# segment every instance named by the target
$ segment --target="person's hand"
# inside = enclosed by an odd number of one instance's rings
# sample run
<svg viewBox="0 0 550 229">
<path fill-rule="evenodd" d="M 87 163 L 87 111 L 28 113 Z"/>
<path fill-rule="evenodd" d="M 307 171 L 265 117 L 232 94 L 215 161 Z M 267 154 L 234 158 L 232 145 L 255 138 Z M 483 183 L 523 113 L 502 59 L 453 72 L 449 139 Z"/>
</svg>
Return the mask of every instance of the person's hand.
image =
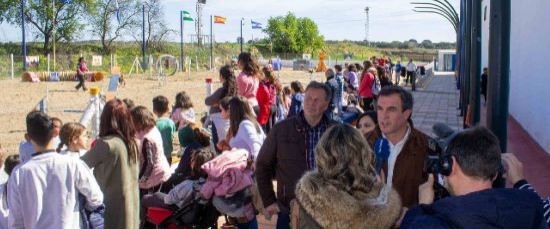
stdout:
<svg viewBox="0 0 550 229">
<path fill-rule="evenodd" d="M 509 182 L 513 185 L 524 178 L 523 171 L 523 167 L 522 163 L 518 160 L 516 156 L 511 153 L 506 153 L 502 154 L 502 159 L 505 164 L 503 166 L 507 167 L 507 171 L 505 174 L 505 176 L 508 182 Z"/>
<path fill-rule="evenodd" d="M 264 209 L 267 211 L 269 215 L 274 215 L 278 214 L 279 210 L 278 205 L 277 203 L 274 203 Z"/>
<path fill-rule="evenodd" d="M 428 179 L 426 182 L 419 186 L 419 203 L 422 204 L 432 204 L 434 200 L 434 188 L 433 190 L 434 179 L 433 174 L 429 174 Z"/>
<path fill-rule="evenodd" d="M 229 144 L 226 140 L 220 140 L 217 144 L 218 149 L 222 150 L 223 151 L 231 150 L 231 148 Z"/>
<path fill-rule="evenodd" d="M 409 209 L 405 207 L 403 207 L 401 213 L 400 217 L 398 219 L 395 224 L 395 228 L 400 228 L 400 226 L 406 214 Z"/>
</svg>

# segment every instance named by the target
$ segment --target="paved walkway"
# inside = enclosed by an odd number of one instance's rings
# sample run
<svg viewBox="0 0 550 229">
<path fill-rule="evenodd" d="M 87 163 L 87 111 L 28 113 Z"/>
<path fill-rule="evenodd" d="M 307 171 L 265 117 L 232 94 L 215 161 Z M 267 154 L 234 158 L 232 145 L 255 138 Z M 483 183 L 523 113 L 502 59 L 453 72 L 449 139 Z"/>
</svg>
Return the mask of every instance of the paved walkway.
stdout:
<svg viewBox="0 0 550 229">
<path fill-rule="evenodd" d="M 459 90 L 456 90 L 456 85 L 453 73 L 436 72 L 435 76 L 429 81 L 425 87 L 412 92 L 414 97 L 413 120 L 414 126 L 432 137 L 434 136 L 432 129 L 433 124 L 440 122 L 445 123 L 455 130 L 462 130 L 463 122 L 463 118 L 459 116 L 458 104 L 459 102 Z M 513 152 L 522 162 L 524 166 L 524 174 L 527 179 L 544 198 L 550 196 L 550 183 L 547 174 L 550 174 L 550 155 L 541 148 L 511 115 L 508 122 L 508 152 Z M 482 106 L 481 115 L 481 125 L 485 126 L 486 114 L 486 107 Z"/>
<path fill-rule="evenodd" d="M 440 122 L 446 124 L 454 130 L 459 130 L 462 126 L 462 118 L 458 116 L 459 114 L 458 106 L 459 100 L 459 92 L 456 88 L 455 84 L 454 73 L 440 72 L 436 72 L 434 77 L 428 81 L 424 88 L 417 88 L 417 91 L 412 92 L 414 99 L 413 114 L 412 118 L 415 127 L 427 134 L 435 138 L 431 127 L 436 123 Z M 405 88 L 410 89 L 410 87 L 405 86 Z"/>
</svg>

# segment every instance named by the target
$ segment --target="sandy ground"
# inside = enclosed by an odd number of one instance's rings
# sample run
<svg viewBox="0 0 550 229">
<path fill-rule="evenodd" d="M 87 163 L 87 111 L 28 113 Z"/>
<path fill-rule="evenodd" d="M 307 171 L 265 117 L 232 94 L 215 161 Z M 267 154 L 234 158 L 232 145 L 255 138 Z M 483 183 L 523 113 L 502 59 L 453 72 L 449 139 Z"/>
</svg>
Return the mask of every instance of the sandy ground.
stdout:
<svg viewBox="0 0 550 229">
<path fill-rule="evenodd" d="M 66 122 L 78 121 L 83 113 L 75 112 L 84 110 L 88 104 L 89 93 L 75 90 L 76 82 L 45 82 L 35 83 L 21 82 L 17 80 L 0 80 L 0 86 L 3 92 L 0 98 L 0 124 L 0 145 L 5 153 L 10 154 L 18 152 L 18 144 L 24 139 L 25 129 L 25 115 L 34 108 L 45 95 L 48 90 L 47 111 L 50 116 L 57 117 Z M 214 90 L 221 86 L 217 71 L 215 72 L 204 72 L 192 73 L 190 77 L 182 74 L 168 77 L 166 86 L 161 87 L 157 80 L 147 76 L 137 75 L 130 77 L 126 77 L 126 86 L 118 89 L 116 98 L 130 98 L 138 105 L 143 105 L 152 110 L 152 100 L 155 96 L 162 95 L 166 96 L 172 105 L 177 93 L 183 90 L 190 94 L 194 104 L 199 119 L 207 109 L 203 102 L 206 95 L 206 88 L 205 79 L 210 76 L 214 80 Z M 282 70 L 280 74 L 280 79 L 284 86 L 289 86 L 291 81 L 298 80 L 306 85 L 309 80 L 309 73 L 300 71 Z M 88 87 L 100 87 L 103 93 L 108 89 L 108 78 L 100 82 L 88 82 Z M 315 72 L 312 79 L 324 80 L 324 74 Z"/>
<path fill-rule="evenodd" d="M 24 140 L 26 114 L 36 107 L 39 101 L 47 95 L 47 113 L 51 116 L 60 118 L 64 122 L 78 122 L 83 113 L 77 112 L 85 109 L 90 98 L 89 93 L 75 90 L 76 82 L 45 82 L 35 83 L 21 82 L 17 80 L 0 80 L 0 87 L 4 94 L 0 99 L 0 123 L 4 123 L 0 127 L 0 153 L 6 155 L 18 153 L 19 143 Z M 174 76 L 168 77 L 166 86 L 159 86 L 159 82 L 155 79 L 140 75 L 136 75 L 132 77 L 126 77 L 126 86 L 119 88 L 116 94 L 117 98 L 130 98 L 138 105 L 143 105 L 152 110 L 152 100 L 155 96 L 162 95 L 166 96 L 172 105 L 177 92 L 186 91 L 190 95 L 199 119 L 208 110 L 203 101 L 206 95 L 206 86 L 205 79 L 209 77 L 213 78 L 214 84 L 214 90 L 221 86 L 217 72 L 197 72 L 190 76 L 181 74 Z M 292 81 L 297 80 L 302 82 L 306 87 L 311 75 L 307 72 L 284 70 L 280 72 L 280 80 L 284 86 L 289 86 Z M 275 228 L 276 216 L 270 221 L 265 220 L 262 216 L 258 216 L 259 228 Z M 109 82 L 106 78 L 103 82 L 88 82 L 88 87 L 99 87 L 103 92 L 107 91 Z M 324 81 L 324 73 L 313 73 L 312 80 Z M 0 171 L 0 180 L 7 180 L 6 175 Z M 225 220 L 221 216 L 218 222 L 221 226 Z"/>
</svg>

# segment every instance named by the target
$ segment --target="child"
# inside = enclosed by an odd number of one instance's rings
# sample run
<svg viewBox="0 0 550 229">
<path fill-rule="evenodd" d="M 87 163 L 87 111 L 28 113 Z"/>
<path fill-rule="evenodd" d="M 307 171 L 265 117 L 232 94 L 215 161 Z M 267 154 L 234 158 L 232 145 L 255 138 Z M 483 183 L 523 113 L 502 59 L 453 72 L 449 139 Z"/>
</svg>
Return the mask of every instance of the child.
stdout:
<svg viewBox="0 0 550 229">
<path fill-rule="evenodd" d="M 0 185 L 0 228 L 8 228 L 8 222 L 9 210 L 7 202 L 7 183 Z M 12 173 L 13 169 L 21 162 L 19 158 L 19 155 L 15 154 L 16 155 L 11 155 L 7 157 L 5 161 L 0 161 L 0 163 L 4 163 L 4 170 L 8 176 Z"/>
<path fill-rule="evenodd" d="M 173 209 L 174 204 L 177 208 L 181 207 L 192 201 L 205 182 L 207 177 L 205 171 L 201 168 L 203 164 L 211 160 L 215 157 L 215 153 L 211 151 L 207 146 L 206 148 L 202 148 L 195 151 L 191 159 L 191 176 L 176 186 L 167 194 L 159 192 L 152 194 L 145 195 L 142 199 L 141 203 L 143 208 L 157 207 L 169 209 Z"/>
<path fill-rule="evenodd" d="M 66 155 L 73 157 L 78 158 L 78 159 L 86 153 L 86 147 L 88 139 L 85 128 L 81 123 L 71 122 L 66 124 L 62 127 L 59 135 L 60 137 L 61 143 L 58 144 L 57 151 L 58 153 Z M 67 146 L 66 149 L 62 150 L 63 146 Z"/>
<path fill-rule="evenodd" d="M 31 142 L 27 132 L 24 137 L 26 141 L 21 142 L 19 148 L 19 154 L 21 162 L 26 162 L 31 159 L 32 156 L 35 152 L 34 148 L 31 143 Z M 60 141 L 59 134 L 60 130 L 63 125 L 63 123 L 60 119 L 55 117 L 51 117 L 50 120 L 52 121 L 53 135 L 54 146 L 55 146 L 59 145 Z"/>
<path fill-rule="evenodd" d="M 282 98 L 284 107 L 286 112 L 285 113 L 285 119 L 288 115 L 288 114 L 291 104 L 292 98 L 291 100 L 292 94 L 291 90 L 289 86 L 285 86 L 283 89 L 282 94 L 283 94 Z"/>
<path fill-rule="evenodd" d="M 66 155 L 80 161 L 80 157 L 86 153 L 86 147 L 88 140 L 88 138 L 85 127 L 82 124 L 74 122 L 64 124 L 59 134 L 61 141 L 58 146 L 57 152 L 63 155 Z M 104 222 L 103 216 L 103 212 L 104 206 L 100 207 L 94 211 L 90 211 L 84 208 L 85 202 L 85 196 L 79 193 L 79 200 L 80 206 L 81 220 L 91 227 L 89 227 L 90 229 L 103 228 Z M 66 149 L 62 149 L 65 145 Z"/>
<path fill-rule="evenodd" d="M 153 114 L 146 108 L 142 106 L 138 106 L 131 110 L 131 114 L 133 119 L 134 127 L 137 133 L 137 137 L 141 144 L 138 148 L 140 152 L 138 156 L 140 162 L 139 181 L 139 185 L 141 196 L 149 192 L 155 192 L 160 188 L 161 184 L 168 180 L 171 172 L 167 161 L 164 155 L 164 151 L 162 143 L 162 137 L 156 126 L 155 120 Z"/>
<path fill-rule="evenodd" d="M 291 106 L 290 106 L 287 118 L 289 118 L 295 115 L 298 115 L 303 109 L 304 93 L 304 89 L 302 85 L 299 81 L 295 81 L 291 82 L 291 87 L 293 95 L 291 101 Z"/>
<path fill-rule="evenodd" d="M 153 99 L 153 111 L 157 117 L 156 126 L 161 134 L 163 143 L 164 154 L 166 157 L 169 165 L 173 164 L 172 163 L 172 157 L 171 157 L 173 150 L 173 135 L 176 131 L 176 127 L 174 123 L 170 118 L 169 108 L 169 104 L 168 99 L 164 96 L 158 96 Z"/>
<path fill-rule="evenodd" d="M 174 108 L 171 117 L 174 122 L 179 130 L 183 128 L 186 125 L 191 122 L 195 122 L 195 112 L 193 108 L 193 104 L 188 94 L 184 91 L 182 91 L 176 95 L 176 100 Z"/>
<path fill-rule="evenodd" d="M 80 213 L 74 209 L 79 209 L 77 194 L 79 193 L 85 196 L 87 209 L 95 209 L 101 206 L 103 202 L 103 195 L 100 188 L 88 166 L 82 160 L 74 160 L 68 157 L 56 153 L 53 138 L 54 132 L 53 121 L 46 114 L 39 112 L 30 112 L 26 118 L 27 132 L 36 152 L 28 161 L 22 164 L 12 172 L 8 185 L 8 202 L 10 210 L 8 228 L 80 228 Z M 45 199 L 43 195 L 48 195 Z"/>
<path fill-rule="evenodd" d="M 84 57 L 80 57 L 78 60 L 77 69 L 77 73 L 76 75 L 79 82 L 79 84 L 74 88 L 78 91 L 82 86 L 83 91 L 87 91 L 86 84 L 84 76 L 88 73 L 88 69 L 85 62 Z"/>
<path fill-rule="evenodd" d="M 211 142 L 210 143 L 211 137 L 208 132 L 199 126 L 193 123 L 190 123 L 185 127 L 178 132 L 178 137 L 181 147 L 181 151 L 177 154 L 181 156 L 181 157 L 179 162 L 174 172 L 171 176 L 169 180 L 164 183 L 161 191 L 166 192 L 170 191 L 173 187 L 180 183 L 191 175 L 192 171 L 191 165 L 191 161 L 193 154 L 196 150 L 210 146 Z"/>
</svg>

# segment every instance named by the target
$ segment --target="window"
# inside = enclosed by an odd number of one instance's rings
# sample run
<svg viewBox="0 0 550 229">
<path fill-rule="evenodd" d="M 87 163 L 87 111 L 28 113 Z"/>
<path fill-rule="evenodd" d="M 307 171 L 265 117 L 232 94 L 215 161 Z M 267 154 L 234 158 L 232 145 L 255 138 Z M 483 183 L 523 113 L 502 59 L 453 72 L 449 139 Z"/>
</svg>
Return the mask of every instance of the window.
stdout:
<svg viewBox="0 0 550 229">
<path fill-rule="evenodd" d="M 484 9 L 484 21 L 486 21 L 487 17 L 487 6 L 485 6 Z"/>
</svg>

